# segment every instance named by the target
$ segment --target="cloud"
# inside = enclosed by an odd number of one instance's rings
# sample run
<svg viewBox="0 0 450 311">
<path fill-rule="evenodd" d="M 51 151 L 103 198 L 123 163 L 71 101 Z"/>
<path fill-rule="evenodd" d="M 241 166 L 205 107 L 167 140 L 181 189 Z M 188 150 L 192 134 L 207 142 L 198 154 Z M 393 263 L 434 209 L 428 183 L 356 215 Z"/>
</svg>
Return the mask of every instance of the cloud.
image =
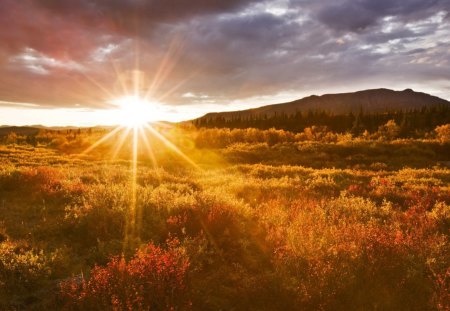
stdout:
<svg viewBox="0 0 450 311">
<path fill-rule="evenodd" d="M 99 24 L 106 25 L 116 32 L 130 35 L 145 36 L 152 32 L 161 23 L 175 23 L 187 18 L 192 18 L 199 15 L 220 13 L 237 10 L 256 0 L 199 0 L 195 1 L 177 0 L 153 0 L 149 1 L 141 0 L 67 0 L 63 1 L 57 0 L 36 0 L 39 5 L 55 14 L 74 19 L 81 23 L 97 26 Z"/>
<path fill-rule="evenodd" d="M 198 15 L 235 10 L 252 1 L 250 0 L 204 0 L 191 2 L 183 0 L 174 0 L 170 1 L 160 0 L 145 1 L 141 0 L 67 0 L 63 1 L 55 0 L 1 0 L 0 5 L 0 37 L 3 47 L 12 52 L 16 52 L 26 48 L 31 48 L 51 56 L 81 59 L 102 43 L 111 43 L 110 41 L 119 40 L 125 37 L 149 37 L 156 31 L 161 24 L 168 23 L 176 23 L 186 18 L 191 18 Z"/>
<path fill-rule="evenodd" d="M 83 71 L 85 67 L 75 62 L 70 60 L 66 62 L 49 57 L 31 48 L 25 48 L 23 53 L 13 57 L 9 60 L 11 65 L 18 65 L 29 70 L 31 72 L 42 75 L 49 75 L 51 70 L 59 70 L 64 69 L 74 71 Z"/>
<path fill-rule="evenodd" d="M 266 1 L 244 0 L 203 0 L 190 2 L 183 0 L 124 0 L 66 0 L 1 0 L 0 8 L 0 101 L 30 103 L 48 107 L 106 107 L 111 98 L 123 96 L 132 89 L 133 79 L 139 75 L 141 91 L 172 106 L 207 103 L 224 104 L 250 101 L 256 98 L 284 98 L 284 94 L 300 95 L 329 91 L 383 86 L 405 88 L 411 84 L 440 89 L 444 95 L 450 97 L 445 80 L 449 81 L 448 47 L 450 43 L 449 13 L 450 3 L 444 0 L 344 0 L 328 1 L 284 0 Z"/>
<path fill-rule="evenodd" d="M 331 28 L 336 30 L 358 32 L 363 31 L 370 27 L 377 25 L 385 17 L 393 16 L 398 17 L 404 22 L 418 20 L 428 17 L 435 14 L 440 11 L 449 12 L 450 8 L 449 2 L 445 0 L 379 0 L 375 1 L 371 0 L 337 0 L 331 5 L 321 7 L 317 10 L 316 15 L 320 21 Z"/>
</svg>

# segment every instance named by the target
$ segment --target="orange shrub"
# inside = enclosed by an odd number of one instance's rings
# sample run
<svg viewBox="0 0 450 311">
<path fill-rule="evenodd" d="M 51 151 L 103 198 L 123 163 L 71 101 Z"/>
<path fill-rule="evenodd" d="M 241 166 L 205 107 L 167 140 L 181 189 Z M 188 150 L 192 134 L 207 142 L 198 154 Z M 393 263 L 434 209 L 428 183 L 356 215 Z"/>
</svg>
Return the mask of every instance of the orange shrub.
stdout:
<svg viewBox="0 0 450 311">
<path fill-rule="evenodd" d="M 134 257 L 128 262 L 122 257 L 113 257 L 106 267 L 97 266 L 92 269 L 90 278 L 80 281 L 72 280 L 61 283 L 61 296 L 63 301 L 64 309 L 71 310 L 181 310 L 190 308 L 187 283 L 187 275 L 189 267 L 189 260 L 182 250 L 178 246 L 178 240 L 168 242 L 170 247 L 166 250 L 151 244 L 137 251 Z"/>
</svg>

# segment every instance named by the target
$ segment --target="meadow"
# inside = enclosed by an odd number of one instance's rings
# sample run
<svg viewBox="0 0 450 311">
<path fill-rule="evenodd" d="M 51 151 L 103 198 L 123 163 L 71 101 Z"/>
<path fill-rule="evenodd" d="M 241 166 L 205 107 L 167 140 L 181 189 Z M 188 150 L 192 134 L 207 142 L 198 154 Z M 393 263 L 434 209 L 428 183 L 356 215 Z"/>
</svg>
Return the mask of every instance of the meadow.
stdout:
<svg viewBox="0 0 450 311">
<path fill-rule="evenodd" d="M 0 147 L 0 310 L 449 310 L 450 306 L 450 138 L 448 125 L 420 138 L 396 138 L 389 126 L 375 133 L 358 135 L 329 133 L 315 126 L 299 133 L 276 130 L 243 129 L 239 130 L 178 128 L 164 130 L 164 134 L 191 162 L 167 146 L 149 138 L 148 144 L 153 151 L 151 158 L 146 148 L 139 148 L 134 161 L 130 154 L 131 145 L 127 143 L 119 150 L 114 150 L 114 138 L 88 153 L 82 153 L 108 130 L 44 132 L 30 138 L 11 134 L 4 138 Z"/>
</svg>

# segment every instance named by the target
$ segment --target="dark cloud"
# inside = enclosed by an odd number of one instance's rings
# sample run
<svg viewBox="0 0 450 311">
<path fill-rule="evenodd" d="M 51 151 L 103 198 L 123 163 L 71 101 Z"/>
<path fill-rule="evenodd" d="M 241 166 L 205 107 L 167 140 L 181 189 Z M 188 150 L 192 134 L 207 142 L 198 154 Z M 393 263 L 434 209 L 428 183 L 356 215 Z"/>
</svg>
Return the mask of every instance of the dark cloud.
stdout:
<svg viewBox="0 0 450 311">
<path fill-rule="evenodd" d="M 86 24 L 95 25 L 100 21 L 107 24 L 115 31 L 139 36 L 146 35 L 150 32 L 160 23 L 165 23 L 176 22 L 188 18 L 192 18 L 198 15 L 220 13 L 232 11 L 239 9 L 255 0 L 199 0 L 195 1 L 177 0 L 67 0 L 63 1 L 57 0 L 36 0 L 39 5 L 51 11 L 52 13 L 66 16 L 69 18 L 74 18 Z"/>
<path fill-rule="evenodd" d="M 231 0 L 172 1 L 116 0 L 66 0 L 0 0 L 0 102 L 22 102 L 54 107 L 103 107 L 108 99 L 125 93 L 130 89 L 136 66 L 142 71 L 142 92 L 155 85 L 151 94 L 156 97 L 164 96 L 164 102 L 173 105 L 188 104 L 195 100 L 224 103 L 228 101 L 285 92 L 316 93 L 320 90 L 343 88 L 347 85 L 356 88 L 417 84 L 440 85 L 449 79 L 450 66 L 448 56 L 448 48 L 450 35 L 448 15 L 450 7 L 449 0 L 338 0 L 334 1 L 278 0 L 273 1 Z M 200 99 L 182 95 L 187 93 L 203 94 Z"/>
<path fill-rule="evenodd" d="M 251 2 L 251 0 L 199 0 L 195 1 L 173 0 L 78 0 L 67 0 L 63 1 L 55 0 L 36 0 L 41 6 L 70 15 L 75 13 L 84 12 L 88 16 L 91 14 L 99 16 L 109 16 L 109 18 L 113 18 L 117 16 L 129 17 L 135 14 L 139 14 L 149 20 L 158 20 L 177 19 L 197 14 L 214 13 L 216 12 L 221 13 L 235 9 Z"/>
<path fill-rule="evenodd" d="M 38 0 L 25 0 L 21 1 L 9 0 L 1 0 L 0 5 L 0 39 L 4 49 L 15 51 L 24 47 L 30 47 L 43 52 L 61 57 L 79 58 L 106 39 L 125 37 L 147 37 L 152 35 L 162 23 L 175 23 L 199 15 L 236 10 L 255 0 L 205 0 L 197 1 L 173 0 L 154 0 L 150 1 L 138 0 Z"/>
<path fill-rule="evenodd" d="M 390 16 L 399 17 L 404 21 L 422 19 L 434 14 L 441 10 L 447 12 L 450 10 L 450 6 L 449 1 L 445 0 L 355 0 L 337 0 L 332 5 L 319 7 L 316 14 L 318 18 L 321 22 L 334 29 L 339 30 L 356 32 L 364 30 L 379 23 L 381 18 Z"/>
<path fill-rule="evenodd" d="M 78 58 L 84 57 L 86 53 L 102 42 L 104 39 L 103 34 L 107 33 L 106 28 L 99 24 L 97 28 L 90 28 L 83 24 L 71 19 L 67 19 L 61 16 L 55 15 L 36 6 L 34 1 L 26 0 L 22 1 L 6 0 L 0 1 L 0 38 L 1 44 L 0 49 L 3 53 L 3 62 L 5 56 L 19 52 L 25 48 L 32 48 L 44 53 L 61 59 Z"/>
</svg>

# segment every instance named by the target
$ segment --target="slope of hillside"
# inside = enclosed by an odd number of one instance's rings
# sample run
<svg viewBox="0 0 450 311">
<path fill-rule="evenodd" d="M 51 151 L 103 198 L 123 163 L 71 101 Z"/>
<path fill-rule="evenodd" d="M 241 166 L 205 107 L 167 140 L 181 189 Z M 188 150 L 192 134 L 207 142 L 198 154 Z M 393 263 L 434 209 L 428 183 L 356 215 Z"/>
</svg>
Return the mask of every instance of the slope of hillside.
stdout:
<svg viewBox="0 0 450 311">
<path fill-rule="evenodd" d="M 298 111 L 305 112 L 312 110 L 318 110 L 325 111 L 336 114 L 346 114 L 352 112 L 359 112 L 362 108 L 365 113 L 371 113 L 398 110 L 404 110 L 419 109 L 426 106 L 450 105 L 450 102 L 435 96 L 420 92 L 416 92 L 410 89 L 401 91 L 397 91 L 386 89 L 370 89 L 351 93 L 329 94 L 318 96 L 314 95 L 290 102 L 265 106 L 253 109 L 238 111 L 209 113 L 200 118 L 214 118 L 221 117 L 228 119 L 235 117 L 246 117 L 256 115 L 265 115 L 270 116 L 276 113 L 294 114 Z"/>
</svg>

